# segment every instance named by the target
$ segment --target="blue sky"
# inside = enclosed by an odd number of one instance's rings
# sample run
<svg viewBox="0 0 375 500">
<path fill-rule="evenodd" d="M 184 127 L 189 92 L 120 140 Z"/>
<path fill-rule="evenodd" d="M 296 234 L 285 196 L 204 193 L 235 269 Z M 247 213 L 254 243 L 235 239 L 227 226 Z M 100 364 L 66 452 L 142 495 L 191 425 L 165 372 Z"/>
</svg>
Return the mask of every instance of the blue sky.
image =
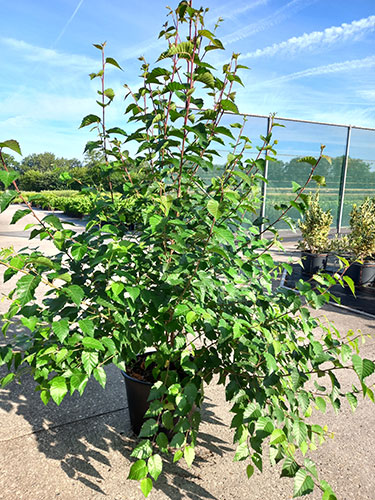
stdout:
<svg viewBox="0 0 375 500">
<path fill-rule="evenodd" d="M 82 116 L 98 111 L 95 103 L 98 80 L 90 81 L 88 74 L 100 68 L 100 53 L 91 44 L 107 41 L 107 55 L 117 59 L 125 71 L 110 70 L 106 84 L 116 90 L 117 100 L 108 117 L 111 125 L 124 126 L 123 82 L 135 87 L 139 70 L 138 56 L 143 55 L 152 64 L 164 47 L 157 38 L 167 12 L 165 4 L 175 7 L 176 3 L 154 0 L 13 0 L 0 0 L 1 17 L 0 48 L 1 75 L 0 84 L 0 140 L 19 139 L 24 155 L 36 152 L 50 151 L 60 156 L 81 158 L 86 141 L 95 139 L 84 129 L 78 130 Z M 242 112 L 267 115 L 272 112 L 284 117 L 375 127 L 375 0 L 208 0 L 194 2 L 194 7 L 210 7 L 207 19 L 209 29 L 219 16 L 225 18 L 218 33 L 227 50 L 213 56 L 213 63 L 221 65 L 232 52 L 241 52 L 242 63 L 252 68 L 242 76 L 246 87 L 238 90 L 238 105 Z"/>
</svg>

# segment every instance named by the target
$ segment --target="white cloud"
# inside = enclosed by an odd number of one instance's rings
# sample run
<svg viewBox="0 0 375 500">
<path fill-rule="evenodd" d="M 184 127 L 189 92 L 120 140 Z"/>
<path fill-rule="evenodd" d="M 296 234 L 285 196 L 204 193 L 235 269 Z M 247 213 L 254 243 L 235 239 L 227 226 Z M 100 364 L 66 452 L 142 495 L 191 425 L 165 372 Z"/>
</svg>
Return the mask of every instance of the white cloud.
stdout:
<svg viewBox="0 0 375 500">
<path fill-rule="evenodd" d="M 316 31 L 297 37 L 293 37 L 285 41 L 251 52 L 240 55 L 241 59 L 248 58 L 254 58 L 268 56 L 272 56 L 281 53 L 293 54 L 299 51 L 325 46 L 355 38 L 357 39 L 366 33 L 375 29 L 375 15 L 373 15 L 348 24 L 344 23 L 340 26 L 333 26 L 322 31 Z"/>
<path fill-rule="evenodd" d="M 10 38 L 0 38 L 0 42 L 6 45 L 12 49 L 20 53 L 23 58 L 31 62 L 47 64 L 56 67 L 60 67 L 79 68 L 85 71 L 98 67 L 98 60 L 85 56 L 77 54 L 71 54 L 58 51 L 54 49 L 49 49 L 33 45 L 21 40 Z"/>
<path fill-rule="evenodd" d="M 352 72 L 364 68 L 375 67 L 375 56 L 369 56 L 364 58 L 360 59 L 349 60 L 342 62 L 310 68 L 299 72 L 291 73 L 291 74 L 282 76 L 264 83 L 273 85 L 275 83 L 284 82 L 312 76 L 317 76 L 325 74 L 331 74 L 341 72 L 351 71 Z"/>
<path fill-rule="evenodd" d="M 357 94 L 362 98 L 368 101 L 375 103 L 375 90 L 371 89 L 369 90 L 361 90 L 357 91 Z"/>
<path fill-rule="evenodd" d="M 290 0 L 287 4 L 273 12 L 272 14 L 258 21 L 248 25 L 243 28 L 238 30 L 231 34 L 224 36 L 222 40 L 225 43 L 233 43 L 255 34 L 269 29 L 290 17 L 297 12 L 316 2 L 318 0 Z"/>
</svg>

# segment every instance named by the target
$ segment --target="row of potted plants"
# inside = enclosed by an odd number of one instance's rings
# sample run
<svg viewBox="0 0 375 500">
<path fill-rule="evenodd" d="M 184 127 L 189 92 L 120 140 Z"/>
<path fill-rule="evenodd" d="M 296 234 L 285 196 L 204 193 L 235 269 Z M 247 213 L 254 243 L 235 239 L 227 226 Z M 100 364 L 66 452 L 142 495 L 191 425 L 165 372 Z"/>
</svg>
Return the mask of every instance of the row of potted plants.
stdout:
<svg viewBox="0 0 375 500">
<path fill-rule="evenodd" d="M 301 255 L 304 273 L 311 275 L 326 267 L 329 254 L 334 254 L 346 269 L 344 274 L 351 278 L 356 286 L 373 285 L 375 277 L 375 198 L 366 197 L 360 205 L 353 205 L 350 215 L 350 233 L 343 235 L 336 235 L 330 240 L 329 233 L 333 218 L 330 211 L 324 211 L 319 203 L 319 191 L 308 197 L 308 207 L 303 218 L 298 222 L 302 238 L 297 245 L 302 251 Z"/>
</svg>

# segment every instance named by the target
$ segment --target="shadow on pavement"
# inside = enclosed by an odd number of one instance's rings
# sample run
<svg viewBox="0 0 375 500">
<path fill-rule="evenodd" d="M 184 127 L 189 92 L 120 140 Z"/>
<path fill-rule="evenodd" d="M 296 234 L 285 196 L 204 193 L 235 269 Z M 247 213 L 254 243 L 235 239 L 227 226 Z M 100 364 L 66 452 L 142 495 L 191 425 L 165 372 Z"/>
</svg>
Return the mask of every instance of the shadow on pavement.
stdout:
<svg viewBox="0 0 375 500">
<path fill-rule="evenodd" d="M 59 407 L 51 401 L 45 407 L 35 389 L 35 383 L 29 374 L 24 374 L 21 379 L 21 383 L 13 382 L 0 391 L 0 451 L 4 464 L 2 468 L 5 475 L 22 475 L 25 446 L 34 447 L 48 459 L 59 462 L 59 466 L 66 475 L 68 482 L 78 481 L 88 490 L 86 498 L 92 498 L 92 494 L 108 495 L 105 486 L 112 472 L 118 474 L 119 466 L 122 472 L 120 480 L 125 487 L 129 466 L 135 459 L 130 456 L 138 438 L 131 431 L 127 409 L 126 393 L 121 374 L 116 367 L 110 365 L 107 369 L 107 386 L 104 391 L 96 381 L 90 381 L 82 397 L 76 393 L 65 398 Z M 221 456 L 231 450 L 225 441 L 216 436 L 221 434 L 216 427 L 224 424 L 216 415 L 217 405 L 206 397 L 203 407 L 202 421 L 210 426 L 208 433 L 204 424 L 199 437 L 195 466 L 190 469 L 185 468 L 184 463 L 172 464 L 172 458 L 164 464 L 165 474 L 155 483 L 155 489 L 161 491 L 166 497 L 176 500 L 188 497 L 193 500 L 215 498 L 208 490 L 196 483 L 201 465 L 207 462 L 215 462 L 215 455 Z M 37 455 L 33 463 L 27 465 L 37 470 L 43 468 L 44 458 Z M 5 366 L 0 368 L 0 377 L 4 376 L 7 371 Z M 129 488 L 136 490 L 139 486 L 132 480 Z M 216 432 L 211 434 L 213 428 Z"/>
</svg>

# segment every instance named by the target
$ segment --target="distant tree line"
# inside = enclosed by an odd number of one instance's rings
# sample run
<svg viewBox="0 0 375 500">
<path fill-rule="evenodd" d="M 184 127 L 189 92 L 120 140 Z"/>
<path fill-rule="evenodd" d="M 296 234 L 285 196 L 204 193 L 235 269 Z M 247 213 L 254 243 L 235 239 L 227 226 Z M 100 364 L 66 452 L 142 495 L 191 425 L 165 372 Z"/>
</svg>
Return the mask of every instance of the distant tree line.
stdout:
<svg viewBox="0 0 375 500">
<path fill-rule="evenodd" d="M 66 181 L 59 178 L 63 172 L 68 172 L 74 181 L 69 185 L 69 189 L 79 190 L 87 184 L 101 184 L 101 166 L 105 163 L 104 158 L 101 154 L 95 151 L 89 151 L 84 155 L 84 160 L 60 158 L 49 152 L 28 155 L 18 162 L 12 155 L 4 154 L 7 166 L 11 169 L 21 173 L 18 183 L 19 188 L 25 191 L 63 190 L 68 187 Z M 279 160 L 269 162 L 268 176 L 270 187 L 289 188 L 293 181 L 303 185 L 310 174 L 311 165 L 293 159 L 286 162 Z M 349 158 L 347 181 L 347 188 L 375 190 L 375 172 L 372 168 L 371 164 L 361 159 Z M 330 162 L 323 158 L 316 169 L 315 174 L 324 176 L 328 187 L 335 188 L 340 185 L 342 168 L 344 156 L 337 156 Z M 126 179 L 123 172 L 118 171 L 110 175 L 113 189 L 119 188 Z M 202 176 L 208 181 L 213 174 L 223 169 L 225 165 L 215 165 L 213 171 L 201 172 Z M 140 171 L 137 175 L 143 175 Z"/>
<path fill-rule="evenodd" d="M 20 176 L 17 183 L 21 190 L 26 191 L 63 190 L 67 188 L 67 182 L 59 178 L 63 172 L 67 172 L 75 179 L 68 189 L 80 190 L 82 186 L 99 178 L 100 174 L 100 165 L 104 159 L 94 152 L 86 153 L 83 162 L 75 158 L 71 159 L 56 157 L 54 153 L 46 152 L 25 156 L 21 161 L 17 161 L 12 155 L 4 155 L 8 168 L 19 172 Z"/>
<path fill-rule="evenodd" d="M 311 173 L 311 165 L 307 163 L 298 161 L 297 157 L 287 161 L 278 160 L 276 161 L 269 161 L 268 172 L 269 188 L 290 188 L 293 181 L 303 186 Z M 346 185 L 347 189 L 358 189 L 375 190 L 375 160 L 373 165 L 369 162 L 359 159 L 353 158 L 349 158 Z M 344 156 L 331 158 L 331 163 L 323 157 L 314 173 L 325 177 L 327 188 L 336 188 L 340 187 Z M 208 182 L 213 175 L 219 171 L 224 169 L 224 165 L 217 164 L 212 171 L 202 172 L 202 176 Z"/>
<path fill-rule="evenodd" d="M 9 169 L 19 172 L 20 176 L 17 182 L 18 187 L 24 191 L 44 191 L 69 189 L 78 190 L 87 185 L 101 185 L 103 178 L 109 178 L 102 175 L 102 168 L 106 169 L 104 156 L 96 151 L 87 151 L 82 162 L 75 158 L 71 159 L 56 157 L 55 154 L 48 152 L 28 155 L 18 162 L 12 155 L 7 154 L 3 154 L 7 165 Z M 123 169 L 113 167 L 110 176 L 113 189 L 117 190 L 126 180 Z M 66 180 L 62 180 L 60 177 L 63 172 L 68 172 L 73 181 L 68 184 Z M 0 181 L 0 190 L 3 187 Z"/>
<path fill-rule="evenodd" d="M 291 186 L 292 180 L 302 185 L 306 182 L 311 170 L 311 165 L 293 159 L 287 162 L 279 161 L 269 163 L 268 177 L 270 185 L 285 188 Z M 358 189 L 375 189 L 375 173 L 370 163 L 360 159 L 353 158 L 349 158 L 348 163 L 347 180 L 346 182 L 347 188 Z M 331 159 L 331 163 L 324 158 L 320 162 L 314 173 L 325 177 L 327 186 L 333 188 L 340 186 L 344 156 L 339 156 Z"/>
</svg>

